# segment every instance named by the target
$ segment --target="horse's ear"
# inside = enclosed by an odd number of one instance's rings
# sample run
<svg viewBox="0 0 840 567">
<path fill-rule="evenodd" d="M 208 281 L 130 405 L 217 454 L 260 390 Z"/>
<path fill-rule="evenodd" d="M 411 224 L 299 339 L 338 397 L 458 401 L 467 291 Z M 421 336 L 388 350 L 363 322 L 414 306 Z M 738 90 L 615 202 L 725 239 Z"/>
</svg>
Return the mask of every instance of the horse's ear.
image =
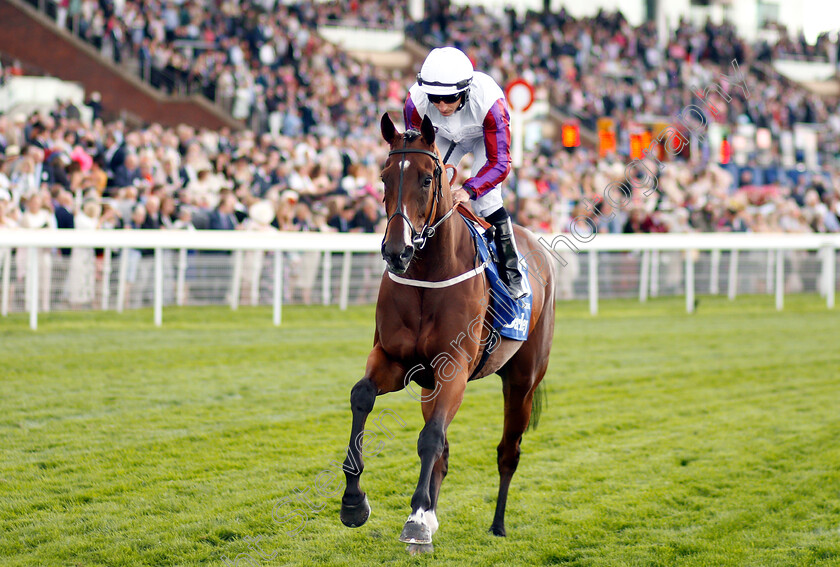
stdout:
<svg viewBox="0 0 840 567">
<path fill-rule="evenodd" d="M 390 117 L 387 112 L 382 115 L 380 124 L 381 128 L 381 132 L 384 139 L 391 146 L 397 137 L 398 133 Z"/>
<path fill-rule="evenodd" d="M 431 121 L 427 115 L 425 115 L 422 122 L 421 127 L 421 133 L 423 141 L 429 146 L 433 146 L 435 142 L 435 129 Z"/>
</svg>

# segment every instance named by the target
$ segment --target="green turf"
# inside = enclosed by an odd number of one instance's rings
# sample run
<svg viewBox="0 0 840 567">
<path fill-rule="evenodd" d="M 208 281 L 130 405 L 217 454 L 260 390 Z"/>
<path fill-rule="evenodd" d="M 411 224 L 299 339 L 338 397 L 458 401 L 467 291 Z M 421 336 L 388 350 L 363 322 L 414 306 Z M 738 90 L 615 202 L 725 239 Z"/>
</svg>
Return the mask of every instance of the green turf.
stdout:
<svg viewBox="0 0 840 567">
<path fill-rule="evenodd" d="M 769 566 L 840 564 L 840 318 L 815 296 L 787 296 L 784 312 L 775 312 L 770 296 L 737 298 L 737 302 L 703 297 L 696 315 L 684 314 L 682 299 L 602 302 L 599 317 L 588 316 L 585 303 L 559 303 L 554 348 L 546 381 L 548 400 L 539 428 L 526 434 L 521 463 L 511 489 L 505 540 L 488 535 L 498 483 L 495 458 L 502 423 L 500 381 L 494 376 L 472 384 L 450 431 L 450 472 L 442 490 L 434 554 L 410 558 L 397 540 L 419 472 L 415 441 L 422 424 L 418 405 L 405 391 L 378 398 L 375 412 L 388 407 L 406 420 L 368 461 L 362 480 L 374 512 L 363 528 L 345 529 L 338 520 L 340 495 L 311 501 L 322 507 L 296 536 L 272 520 L 272 505 L 299 490 L 313 494 L 316 475 L 341 457 L 350 432 L 349 389 L 361 376 L 372 335 L 373 308 L 288 307 L 281 328 L 272 327 L 270 309 L 166 308 L 163 329 L 153 327 L 151 312 L 43 314 L 38 332 L 30 332 L 23 314 L 0 320 L 0 565 L 222 565 L 248 551 L 248 538 L 255 537 L 272 560 L 241 557 L 237 565 L 624 565 Z"/>
</svg>

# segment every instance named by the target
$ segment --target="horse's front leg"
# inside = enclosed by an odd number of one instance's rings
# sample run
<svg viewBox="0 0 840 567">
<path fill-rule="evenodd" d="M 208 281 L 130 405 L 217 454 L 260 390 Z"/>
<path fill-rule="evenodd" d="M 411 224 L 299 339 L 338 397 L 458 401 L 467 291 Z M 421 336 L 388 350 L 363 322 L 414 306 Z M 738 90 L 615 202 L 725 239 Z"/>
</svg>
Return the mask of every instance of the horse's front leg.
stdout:
<svg viewBox="0 0 840 567">
<path fill-rule="evenodd" d="M 423 412 L 426 423 L 419 436 L 417 448 L 421 463 L 420 475 L 417 487 L 411 501 L 412 512 L 405 524 L 400 537 L 401 542 L 412 544 L 431 544 L 433 535 L 439 525 L 435 510 L 441 483 L 448 467 L 448 447 L 446 432 L 462 401 L 467 379 L 464 374 L 449 382 L 441 382 L 440 390 L 433 400 L 423 402 Z"/>
<path fill-rule="evenodd" d="M 364 468 L 363 456 L 365 423 L 373 408 L 376 396 L 402 389 L 404 385 L 405 367 L 387 356 L 378 343 L 371 352 L 368 358 L 365 377 L 355 384 L 351 391 L 352 426 L 350 440 L 346 458 L 343 466 L 346 478 L 346 487 L 342 500 L 340 518 L 343 524 L 349 527 L 360 527 L 366 522 L 370 514 L 370 508 L 366 495 L 359 487 L 360 477 Z"/>
</svg>

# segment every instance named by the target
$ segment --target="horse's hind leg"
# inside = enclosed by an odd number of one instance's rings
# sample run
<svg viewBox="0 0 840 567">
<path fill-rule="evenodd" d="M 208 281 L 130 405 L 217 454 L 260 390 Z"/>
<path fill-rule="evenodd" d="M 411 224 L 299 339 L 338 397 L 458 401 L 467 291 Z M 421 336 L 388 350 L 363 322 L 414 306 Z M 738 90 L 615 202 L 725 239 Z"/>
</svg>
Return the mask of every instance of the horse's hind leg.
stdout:
<svg viewBox="0 0 840 567">
<path fill-rule="evenodd" d="M 364 464 L 362 455 L 366 420 L 373 408 L 377 395 L 399 390 L 403 387 L 404 367 L 388 358 L 378 345 L 369 354 L 365 376 L 351 390 L 352 423 L 350 440 L 346 458 L 343 466 L 346 478 L 346 486 L 341 505 L 340 518 L 343 524 L 349 527 L 359 527 L 366 522 L 370 514 L 370 508 L 366 495 L 360 488 L 360 477 L 364 468 Z"/>
<path fill-rule="evenodd" d="M 519 462 L 521 452 L 520 447 L 522 437 L 532 417 L 532 403 L 537 389 L 547 370 L 548 356 L 542 352 L 541 345 L 550 344 L 553 333 L 553 316 L 549 322 L 543 323 L 539 332 L 531 334 L 531 338 L 509 362 L 504 371 L 503 388 L 505 403 L 505 415 L 502 439 L 498 447 L 498 468 L 500 476 L 500 483 L 494 519 L 489 531 L 498 536 L 505 536 L 504 516 L 509 487 Z M 551 325 L 546 334 L 545 328 Z"/>
<path fill-rule="evenodd" d="M 547 270 L 547 283 L 542 285 L 544 294 L 540 308 L 535 305 L 534 313 L 539 313 L 539 320 L 528 339 L 499 373 L 503 378 L 503 390 L 505 402 L 505 415 L 502 439 L 497 449 L 500 480 L 499 490 L 494 518 L 490 530 L 496 536 L 506 536 L 504 520 L 507 497 L 510 484 L 519 462 L 521 452 L 520 447 L 522 437 L 531 420 L 532 414 L 532 403 L 538 387 L 547 370 L 548 360 L 554 333 L 554 300 L 552 271 Z M 539 288 L 532 274 L 532 287 L 536 292 Z M 539 405 L 533 419 L 537 420 L 539 414 Z M 539 294 L 535 294 L 535 301 L 539 298 Z"/>
<path fill-rule="evenodd" d="M 498 455 L 498 467 L 500 478 L 500 483 L 494 519 L 490 529 L 493 534 L 499 536 L 505 536 L 504 516 L 509 487 L 513 476 L 517 468 L 520 457 L 520 442 L 530 420 L 533 392 L 528 388 L 521 388 L 504 381 L 505 410 L 504 429 L 502 439 L 497 449 Z"/>
</svg>

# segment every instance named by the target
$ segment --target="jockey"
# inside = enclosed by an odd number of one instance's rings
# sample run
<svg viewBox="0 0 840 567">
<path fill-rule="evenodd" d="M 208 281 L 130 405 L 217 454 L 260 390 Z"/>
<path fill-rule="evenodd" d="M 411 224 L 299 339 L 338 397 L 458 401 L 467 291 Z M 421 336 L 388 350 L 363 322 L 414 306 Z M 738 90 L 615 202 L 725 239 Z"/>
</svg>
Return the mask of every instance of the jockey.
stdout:
<svg viewBox="0 0 840 567">
<path fill-rule="evenodd" d="M 509 113 L 504 93 L 497 83 L 487 74 L 475 71 L 468 57 L 461 51 L 453 47 L 433 49 L 424 61 L 416 83 L 410 88 L 404 109 L 405 128 L 420 129 L 423 115 L 428 116 L 436 128 L 436 139 L 439 147 L 444 154 L 444 163 L 457 165 L 466 153 L 473 153 L 472 176 L 451 193 L 456 203 L 472 200 L 473 211 L 495 227 L 494 237 L 499 257 L 501 275 L 513 300 L 527 296 L 523 284 L 511 219 L 503 204 L 500 184 L 507 178 L 511 168 L 510 143 L 511 138 Z"/>
</svg>

